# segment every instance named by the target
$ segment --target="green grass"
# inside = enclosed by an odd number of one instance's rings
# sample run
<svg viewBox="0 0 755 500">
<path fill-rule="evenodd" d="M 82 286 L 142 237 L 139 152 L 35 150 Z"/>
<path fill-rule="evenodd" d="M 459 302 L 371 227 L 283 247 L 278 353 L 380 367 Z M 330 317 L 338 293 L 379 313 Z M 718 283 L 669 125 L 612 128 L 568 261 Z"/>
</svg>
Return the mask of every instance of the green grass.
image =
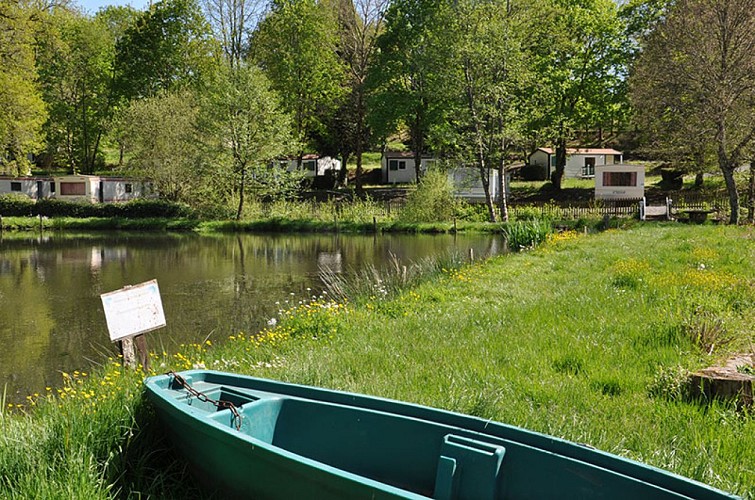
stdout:
<svg viewBox="0 0 755 500">
<path fill-rule="evenodd" d="M 452 263 L 433 267 L 423 280 L 408 279 L 413 288 L 372 286 L 401 278 L 405 271 L 396 265 L 390 281 L 380 270 L 360 276 L 350 300 L 322 298 L 281 304 L 276 325 L 256 335 L 239 333 L 221 344 L 184 346 L 180 352 L 153 355 L 153 369 L 158 372 L 200 366 L 399 399 L 471 414 L 558 436 L 667 469 L 749 498 L 755 497 L 755 419 L 751 411 L 738 412 L 731 403 L 690 401 L 675 394 L 677 374 L 715 364 L 732 352 L 749 352 L 755 320 L 755 234 L 752 228 L 720 226 L 640 225 L 628 231 L 610 231 L 585 237 L 571 231 L 553 235 L 538 249 L 460 267 Z M 93 376 L 67 378 L 67 386 L 93 391 L 88 399 L 81 390 L 62 399 L 38 397 L 38 405 L 0 418 L 0 498 L 58 497 L 125 498 L 191 496 L 194 486 L 181 461 L 173 456 L 149 410 L 138 395 L 139 375 L 125 374 L 110 362 Z"/>
</svg>

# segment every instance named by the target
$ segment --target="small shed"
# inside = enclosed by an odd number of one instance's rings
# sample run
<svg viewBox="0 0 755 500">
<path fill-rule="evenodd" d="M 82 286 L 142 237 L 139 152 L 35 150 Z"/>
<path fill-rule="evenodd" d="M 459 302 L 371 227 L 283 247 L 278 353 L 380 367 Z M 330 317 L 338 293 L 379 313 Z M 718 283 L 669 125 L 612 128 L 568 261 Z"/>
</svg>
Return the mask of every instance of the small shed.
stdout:
<svg viewBox="0 0 755 500">
<path fill-rule="evenodd" d="M 53 178 L 49 177 L 16 177 L 0 176 L 0 194 L 9 194 L 14 193 L 23 194 L 34 200 L 51 197 L 55 192 L 55 184 Z"/>
<path fill-rule="evenodd" d="M 387 184 L 410 183 L 416 183 L 415 159 L 413 152 L 385 152 L 382 157 L 381 161 L 382 181 Z M 431 155 L 423 155 L 421 157 L 420 171 L 425 172 L 437 160 Z"/>
<path fill-rule="evenodd" d="M 623 153 L 614 149 L 600 148 L 566 148 L 567 155 L 564 176 L 568 178 L 590 178 L 595 176 L 595 167 L 603 165 L 623 164 Z M 556 156 L 555 151 L 551 148 L 539 148 L 529 155 L 528 160 L 529 164 L 546 168 L 548 177 L 556 169 Z"/>
<path fill-rule="evenodd" d="M 595 173 L 595 199 L 642 199 L 644 196 L 644 191 L 645 169 L 644 165 L 615 164 L 611 165 L 606 165 L 596 166 Z"/>
</svg>

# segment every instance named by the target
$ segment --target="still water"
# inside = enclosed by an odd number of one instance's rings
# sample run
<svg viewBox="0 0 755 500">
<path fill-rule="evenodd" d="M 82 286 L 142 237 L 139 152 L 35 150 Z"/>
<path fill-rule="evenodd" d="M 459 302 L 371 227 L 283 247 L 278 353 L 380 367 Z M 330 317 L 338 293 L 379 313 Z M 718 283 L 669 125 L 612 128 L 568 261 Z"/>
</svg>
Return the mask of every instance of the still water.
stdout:
<svg viewBox="0 0 755 500">
<path fill-rule="evenodd" d="M 301 300 L 320 293 L 323 287 L 318 270 L 326 268 L 338 273 L 352 273 L 368 265 L 384 267 L 393 254 L 404 264 L 448 252 L 473 253 L 476 258 L 497 253 L 504 247 L 500 237 L 485 235 L 212 235 L 214 236 L 110 233 L 73 235 L 39 234 L 0 236 L 0 390 L 5 389 L 8 401 L 21 401 L 27 395 L 61 385 L 61 371 L 85 370 L 117 352 L 109 339 L 100 294 L 153 279 L 159 284 L 167 326 L 148 334 L 149 348 L 170 350 L 183 343 L 202 342 L 207 339 L 220 343 L 233 333 L 259 331 L 287 299 Z"/>
</svg>

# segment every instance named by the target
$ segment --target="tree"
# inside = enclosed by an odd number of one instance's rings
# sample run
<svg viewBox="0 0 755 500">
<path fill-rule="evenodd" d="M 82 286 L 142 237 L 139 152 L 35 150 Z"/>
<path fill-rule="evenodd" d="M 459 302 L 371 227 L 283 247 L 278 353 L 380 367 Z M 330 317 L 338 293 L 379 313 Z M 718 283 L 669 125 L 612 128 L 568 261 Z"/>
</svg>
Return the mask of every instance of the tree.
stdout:
<svg viewBox="0 0 755 500">
<path fill-rule="evenodd" d="M 362 191 L 362 156 L 368 136 L 367 115 L 367 80 L 372 62 L 377 49 L 377 39 L 382 30 L 388 0 L 337 0 L 340 41 L 340 54 L 346 68 L 347 79 L 346 84 L 348 90 L 344 104 L 338 112 L 339 117 L 334 126 L 342 138 L 341 143 L 342 164 L 346 165 L 349 154 L 353 152 L 356 158 L 356 190 Z M 340 171 L 345 175 L 346 167 Z"/>
<path fill-rule="evenodd" d="M 132 99 L 153 96 L 162 91 L 168 91 L 185 86 L 198 86 L 214 71 L 217 46 L 212 37 L 210 28 L 195 0 L 161 0 L 152 5 L 151 9 L 140 16 L 134 25 L 128 29 L 118 43 L 115 65 L 117 94 L 121 100 L 128 101 Z"/>
<path fill-rule="evenodd" d="M 231 191 L 238 199 L 236 219 L 240 219 L 243 212 L 247 187 L 263 187 L 273 185 L 278 192 L 284 184 L 279 181 L 288 175 L 274 160 L 286 152 L 286 145 L 290 143 L 290 123 L 287 116 L 281 111 L 281 106 L 266 77 L 256 66 L 240 65 L 233 67 L 227 66 L 219 74 L 207 97 L 204 110 L 208 133 L 212 135 L 219 159 L 226 159 L 230 165 L 230 174 L 227 179 Z"/>
<path fill-rule="evenodd" d="M 673 5 L 667 17 L 649 37 L 642 55 L 637 62 L 633 76 L 632 99 L 640 119 L 644 118 L 662 130 L 672 130 L 683 121 L 692 125 L 682 130 L 694 132 L 699 141 L 715 149 L 717 161 L 726 184 L 731 210 L 730 223 L 737 224 L 739 216 L 739 197 L 733 172 L 748 159 L 755 142 L 755 58 L 755 0 L 680 0 Z M 669 141 L 673 141 L 676 135 L 672 132 L 667 135 Z"/>
<path fill-rule="evenodd" d="M 207 167 L 201 146 L 201 135 L 197 129 L 200 108 L 193 93 L 187 90 L 172 92 L 161 92 L 154 96 L 134 101 L 118 115 L 119 137 L 130 156 L 124 171 L 136 177 L 150 179 L 162 197 L 169 200 L 189 203 L 196 205 L 210 182 L 212 176 L 206 175 Z"/>
<path fill-rule="evenodd" d="M 369 101 L 371 125 L 378 135 L 386 138 L 402 125 L 408 129 L 411 148 L 414 154 L 416 177 L 419 182 L 422 153 L 426 152 L 427 141 L 433 127 L 444 122 L 449 107 L 445 104 L 448 94 L 444 86 L 448 81 L 446 72 L 450 56 L 447 46 L 447 33 L 445 27 L 448 17 L 450 4 L 437 0 L 395 0 L 386 12 L 385 29 L 377 41 L 378 51 L 375 64 L 371 68 L 369 80 L 371 96 Z"/>
<path fill-rule="evenodd" d="M 36 76 L 35 67 L 33 9 L 24 2 L 4 2 L 0 3 L 0 110 L 0 170 L 15 175 L 29 173 L 28 154 L 35 152 L 41 147 L 43 137 L 42 126 L 46 118 L 46 112 Z"/>
<path fill-rule="evenodd" d="M 532 108 L 540 110 L 539 115 L 533 115 L 532 129 L 540 131 L 541 135 L 554 141 L 556 145 L 556 169 L 552 177 L 554 188 L 560 189 L 566 162 L 566 146 L 579 127 L 601 129 L 604 125 L 621 116 L 625 99 L 622 75 L 625 61 L 622 36 L 623 30 L 617 14 L 616 4 L 611 0 L 546 0 L 539 17 L 540 25 L 548 31 L 540 33 L 530 33 L 535 58 L 533 64 L 539 75 L 539 79 L 531 90 L 531 94 L 539 97 L 539 105 Z"/>
<path fill-rule="evenodd" d="M 510 2 L 479 2 L 475 0 L 460 0 L 454 4 L 453 28 L 456 33 L 451 49 L 455 55 L 453 66 L 456 98 L 454 104 L 451 136 L 457 158 L 465 165 L 475 164 L 485 193 L 489 220 L 495 223 L 496 215 L 491 195 L 490 172 L 495 169 L 498 173 L 499 210 L 502 220 L 508 220 L 505 179 L 506 156 L 523 123 L 519 90 L 524 84 L 528 73 L 521 37 L 528 32 L 523 22 L 533 14 L 515 6 Z"/>
<path fill-rule="evenodd" d="M 112 81 L 113 41 L 107 30 L 107 26 L 98 18 L 91 19 L 72 12 L 60 9 L 53 12 L 49 17 L 48 27 L 41 40 L 37 66 L 43 91 L 43 95 L 49 111 L 49 117 L 45 126 L 49 153 L 53 155 L 62 150 L 65 162 L 71 170 L 93 174 L 97 160 L 102 137 L 111 115 L 111 85 Z"/>
<path fill-rule="evenodd" d="M 250 49 L 250 42 L 253 30 L 262 16 L 267 3 L 261 0 L 202 0 L 203 6 L 215 36 L 220 42 L 226 61 L 234 67 L 240 64 L 246 57 Z"/>
<path fill-rule="evenodd" d="M 254 36 L 254 60 L 258 62 L 281 99 L 285 110 L 293 119 L 294 138 L 300 146 L 297 155 L 299 163 L 307 145 L 323 126 L 322 117 L 329 115 L 337 104 L 342 91 L 343 68 L 336 54 L 336 38 L 335 19 L 322 4 L 314 0 L 276 0 Z"/>
</svg>

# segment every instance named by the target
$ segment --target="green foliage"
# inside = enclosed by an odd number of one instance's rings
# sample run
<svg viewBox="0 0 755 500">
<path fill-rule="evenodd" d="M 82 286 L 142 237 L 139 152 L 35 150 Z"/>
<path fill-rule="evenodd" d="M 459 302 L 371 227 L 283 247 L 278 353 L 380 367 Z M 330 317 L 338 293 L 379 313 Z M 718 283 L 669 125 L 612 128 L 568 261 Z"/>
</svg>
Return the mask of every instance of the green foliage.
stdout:
<svg viewBox="0 0 755 500">
<path fill-rule="evenodd" d="M 285 111 L 291 116 L 295 139 L 302 148 L 320 131 L 322 114 L 335 106 L 342 92 L 343 66 L 336 53 L 337 42 L 335 18 L 326 9 L 326 4 L 312 0 L 280 0 L 272 2 L 270 10 L 258 26 L 252 49 L 255 62 L 259 62 L 275 91 L 279 94 Z"/>
<path fill-rule="evenodd" d="M 162 91 L 170 91 L 187 86 L 198 88 L 207 77 L 213 74 L 216 63 L 214 59 L 218 48 L 212 37 L 210 28 L 196 0 L 162 0 L 140 15 L 134 24 L 128 28 L 118 42 L 115 57 L 115 94 L 123 101 L 153 96 Z"/>
<path fill-rule="evenodd" d="M 61 9 L 53 11 L 40 45 L 37 67 L 49 116 L 46 126 L 48 153 L 64 162 L 69 169 L 87 174 L 93 174 L 99 158 L 101 139 L 106 130 L 112 111 L 111 83 L 115 41 L 108 30 L 108 25 L 99 18 L 88 18 Z"/>
<path fill-rule="evenodd" d="M 33 19 L 36 13 L 24 2 L 10 2 L 2 1 L 0 5 L 0 111 L 0 172 L 12 175 L 26 175 L 30 170 L 27 154 L 37 152 L 43 143 L 42 127 L 47 114 L 41 95 L 35 72 L 34 32 L 35 28 Z"/>
<path fill-rule="evenodd" d="M 266 77 L 259 68 L 252 66 L 225 66 L 219 73 L 204 104 L 204 114 L 207 132 L 212 136 L 212 146 L 221 167 L 220 182 L 227 197 L 231 196 L 238 200 L 236 218 L 240 219 L 244 211 L 244 199 L 249 187 L 258 197 L 279 198 L 290 196 L 298 187 L 302 178 L 302 172 L 288 173 L 275 160 L 286 152 L 291 139 L 291 128 L 289 117 L 281 111 L 281 106 Z"/>
<path fill-rule="evenodd" d="M 552 231 L 552 227 L 549 221 L 535 220 L 529 221 L 518 221 L 504 224 L 503 231 L 509 249 L 513 251 L 517 251 L 534 247 L 545 241 L 547 237 Z"/>
<path fill-rule="evenodd" d="M 193 216 L 192 210 L 185 205 L 163 200 L 134 200 L 124 203 L 101 204 L 79 203 L 58 200 L 50 198 L 38 200 L 33 209 L 33 215 L 40 215 L 48 217 L 73 217 L 80 218 L 84 217 L 141 218 L 180 218 Z"/>
<path fill-rule="evenodd" d="M 436 171 L 429 171 L 422 179 L 417 189 L 408 196 L 406 204 L 402 209 L 397 220 L 401 222 L 440 222 L 449 221 L 453 218 L 457 202 L 453 194 L 453 189 L 447 176 L 444 172 Z"/>
<path fill-rule="evenodd" d="M 35 202 L 26 195 L 16 194 L 4 194 L 0 196 L 0 215 L 7 216 L 31 216 L 34 214 L 35 206 Z"/>
<path fill-rule="evenodd" d="M 680 366 L 673 366 L 671 367 L 661 367 L 650 382 L 648 386 L 648 394 L 652 397 L 662 398 L 667 400 L 674 401 L 680 400 L 687 395 L 687 391 L 689 380 L 689 372 Z"/>
<path fill-rule="evenodd" d="M 161 196 L 168 200 L 194 204 L 205 203 L 208 197 L 211 176 L 218 173 L 210 171 L 209 161 L 202 147 L 202 138 L 197 128 L 200 112 L 195 96 L 192 92 L 185 90 L 172 93 L 159 93 L 155 96 L 134 101 L 118 115 L 118 140 L 130 157 L 123 172 L 136 177 L 150 179 Z"/>
</svg>

